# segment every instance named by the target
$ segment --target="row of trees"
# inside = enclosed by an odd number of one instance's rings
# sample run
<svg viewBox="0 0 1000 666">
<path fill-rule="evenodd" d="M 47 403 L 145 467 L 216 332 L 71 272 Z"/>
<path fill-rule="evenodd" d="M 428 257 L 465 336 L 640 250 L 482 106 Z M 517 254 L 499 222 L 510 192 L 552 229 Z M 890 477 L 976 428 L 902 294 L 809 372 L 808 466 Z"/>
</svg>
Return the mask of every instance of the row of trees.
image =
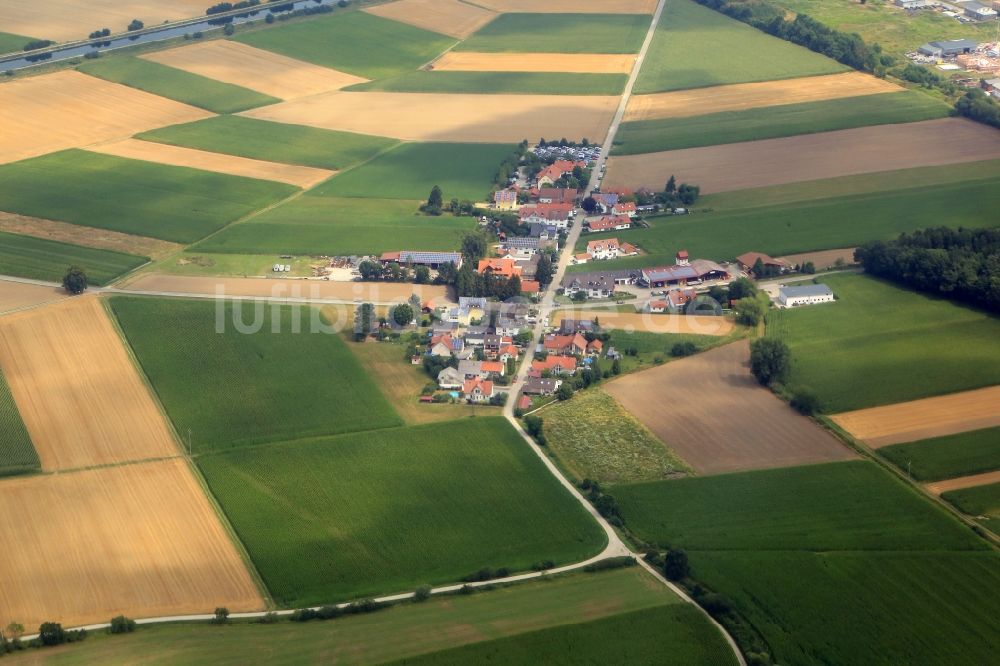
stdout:
<svg viewBox="0 0 1000 666">
<path fill-rule="evenodd" d="M 671 174 L 663 190 L 658 192 L 643 189 L 636 192 L 634 196 L 637 205 L 647 205 L 658 204 L 668 208 L 689 207 L 695 203 L 700 195 L 700 187 L 696 185 L 690 185 L 686 183 L 677 184 L 675 176 Z"/>
<path fill-rule="evenodd" d="M 869 273 L 925 292 L 943 295 L 984 308 L 992 312 L 1000 312 L 1000 229 L 953 229 L 938 227 L 902 234 L 896 241 L 877 241 L 863 245 L 855 251 L 855 257 Z"/>
</svg>

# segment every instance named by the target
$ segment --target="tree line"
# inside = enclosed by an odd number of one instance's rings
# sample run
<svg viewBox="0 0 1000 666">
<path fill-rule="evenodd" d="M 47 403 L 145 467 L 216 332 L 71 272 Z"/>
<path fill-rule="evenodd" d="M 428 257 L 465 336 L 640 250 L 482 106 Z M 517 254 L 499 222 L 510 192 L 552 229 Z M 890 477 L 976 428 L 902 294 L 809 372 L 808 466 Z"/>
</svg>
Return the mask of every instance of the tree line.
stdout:
<svg viewBox="0 0 1000 666">
<path fill-rule="evenodd" d="M 855 250 L 855 257 L 869 273 L 924 292 L 941 295 L 980 307 L 995 313 L 1000 312 L 1000 229 L 974 229 L 937 227 L 903 234 L 896 240 L 870 242 Z"/>
</svg>

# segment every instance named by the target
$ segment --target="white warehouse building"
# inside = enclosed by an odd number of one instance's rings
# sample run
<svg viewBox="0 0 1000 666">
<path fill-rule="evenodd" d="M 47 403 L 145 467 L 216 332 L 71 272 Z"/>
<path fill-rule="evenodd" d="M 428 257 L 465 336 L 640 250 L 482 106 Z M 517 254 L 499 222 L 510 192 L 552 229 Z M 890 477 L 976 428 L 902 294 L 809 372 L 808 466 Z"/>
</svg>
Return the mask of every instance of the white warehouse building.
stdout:
<svg viewBox="0 0 1000 666">
<path fill-rule="evenodd" d="M 779 290 L 779 303 L 784 307 L 794 307 L 834 301 L 834 295 L 828 286 L 821 284 L 814 284 L 805 286 L 781 287 Z"/>
</svg>

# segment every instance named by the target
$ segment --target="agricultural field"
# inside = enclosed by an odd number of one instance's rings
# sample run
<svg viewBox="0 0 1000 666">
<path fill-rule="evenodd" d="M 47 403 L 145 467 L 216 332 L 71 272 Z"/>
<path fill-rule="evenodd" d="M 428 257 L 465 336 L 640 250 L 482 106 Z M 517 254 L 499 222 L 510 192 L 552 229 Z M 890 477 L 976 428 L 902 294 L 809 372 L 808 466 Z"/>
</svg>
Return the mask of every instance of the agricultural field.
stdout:
<svg viewBox="0 0 1000 666">
<path fill-rule="evenodd" d="M 69 295 L 60 287 L 39 285 L 0 279 L 0 314 L 23 308 L 30 308 L 42 304 L 65 299 Z"/>
<path fill-rule="evenodd" d="M 155 299 L 139 297 L 113 297 L 109 304 L 143 369 L 178 432 L 197 454 L 267 442 L 296 439 L 400 425 L 401 421 L 339 336 L 312 332 L 320 322 L 318 311 L 310 307 L 268 306 L 263 303 L 227 302 L 224 308 L 211 301 Z"/>
<path fill-rule="evenodd" d="M 557 565 L 583 559 L 600 551 L 607 537 L 582 507 L 555 480 L 511 426 L 499 417 L 479 417 L 450 423 L 371 431 L 367 433 L 257 447 L 198 457 L 197 462 L 276 601 L 282 605 L 304 605 L 413 589 L 417 585 L 450 582 L 486 567 L 526 570 L 535 562 L 553 560 Z"/>
<path fill-rule="evenodd" d="M 0 32 L 0 54 L 4 54 L 16 52 L 21 52 L 24 46 L 28 43 L 36 39 L 20 35 L 4 32 Z"/>
<path fill-rule="evenodd" d="M 844 71 L 848 68 L 826 57 L 767 34 L 689 0 L 671 0 L 665 7 L 635 88 L 635 94 L 641 94 L 740 83 L 813 76 Z"/>
<path fill-rule="evenodd" d="M 173 0 L 167 4 L 153 0 L 132 0 L 124 3 L 118 0 L 54 0 L 46 3 L 3 3 L 0 7 L 0 25 L 11 32 L 59 41 L 70 41 L 84 39 L 94 28 L 107 26 L 115 33 L 124 32 L 128 23 L 138 16 L 148 25 L 193 17 L 203 14 L 205 7 L 203 0 Z"/>
<path fill-rule="evenodd" d="M 326 169 L 341 170 L 368 159 L 398 143 L 394 139 L 327 130 L 297 125 L 270 122 L 239 116 L 217 116 L 197 122 L 170 126 L 138 134 L 137 139 L 255 159 Z"/>
<path fill-rule="evenodd" d="M 54 73 L 9 81 L 0 86 L 0 122 L 6 130 L 0 135 L 0 164 L 113 139 L 162 126 L 194 121 L 210 116 L 206 111 L 124 86 L 87 76 L 75 71 L 60 71 Z M 32 113 L 24 113 L 25 108 L 30 108 Z"/>
<path fill-rule="evenodd" d="M 476 4 L 500 12 L 510 12 L 525 13 L 529 12 L 544 13 L 597 13 L 620 14 L 652 14 L 656 6 L 656 0 L 603 0 L 599 2 L 581 2 L 577 0 L 548 0 L 542 4 L 534 0 L 479 0 Z"/>
<path fill-rule="evenodd" d="M 374 664 L 415 657 L 485 640 L 521 635 L 529 638 L 537 630 L 559 627 L 569 630 L 582 620 L 594 621 L 645 610 L 653 612 L 662 607 L 677 609 L 675 617 L 684 618 L 684 628 L 674 632 L 675 623 L 666 621 L 655 633 L 678 643 L 693 633 L 701 638 L 706 649 L 718 652 L 721 638 L 698 627 L 707 624 L 703 619 L 687 617 L 677 597 L 637 566 L 608 572 L 572 574 L 495 589 L 483 594 L 438 596 L 420 604 L 404 604 L 376 613 L 344 617 L 332 622 L 282 623 L 266 626 L 235 622 L 221 632 L 209 624 L 171 624 L 139 626 L 135 633 L 123 638 L 94 631 L 85 642 L 65 648 L 41 650 L 19 657 L 52 666 L 69 666 L 84 663 L 129 663 L 139 660 L 151 665 L 194 665 L 208 662 L 225 666 L 241 666 L 249 661 L 308 663 L 329 658 L 339 664 Z M 630 630 L 604 640 L 626 643 L 637 638 Z M 164 654 L 163 645 L 171 646 Z"/>
<path fill-rule="evenodd" d="M 990 428 L 889 446 L 880 449 L 879 453 L 916 479 L 922 481 L 933 481 L 981 473 L 1000 469 L 1000 427 Z"/>
<path fill-rule="evenodd" d="M 609 311 L 594 309 L 561 309 L 552 313 L 550 320 L 554 323 L 560 323 L 565 319 L 597 319 L 600 326 L 605 329 L 655 334 L 647 338 L 651 340 L 670 340 L 664 335 L 715 336 L 727 336 L 735 329 L 731 321 L 721 317 L 694 315 L 677 315 L 614 311 Z M 663 347 L 654 342 L 654 346 Z"/>
<path fill-rule="evenodd" d="M 457 47 L 457 51 L 488 52 L 606 53 L 634 53 L 639 50 L 649 25 L 649 17 L 644 15 L 618 14 L 573 14 L 505 13 L 495 19 Z"/>
<path fill-rule="evenodd" d="M 917 399 L 1000 383 L 1000 356 L 983 354 L 981 350 L 994 348 L 1000 333 L 1000 320 L 977 310 L 941 299 L 937 299 L 861 275 L 838 274 L 821 278 L 837 296 L 838 302 L 804 309 L 775 311 L 769 315 L 768 334 L 786 342 L 791 349 L 792 365 L 789 388 L 809 387 L 819 396 L 823 411 L 833 413 Z"/>
<path fill-rule="evenodd" d="M 743 331 L 731 329 L 731 321 L 719 319 L 730 325 L 729 333 L 725 335 L 682 333 L 652 333 L 640 330 L 632 331 L 612 328 L 607 346 L 613 347 L 624 355 L 620 360 L 621 372 L 626 373 L 652 368 L 672 359 L 671 350 L 678 343 L 692 343 L 699 352 L 730 342 Z M 699 317 L 700 320 L 708 317 Z"/>
<path fill-rule="evenodd" d="M 227 606 L 232 612 L 259 610 L 265 605 L 254 581 L 187 462 L 176 459 L 0 481 L 0 562 L 7 577 L 0 603 L 0 621 L 4 626 L 15 620 L 31 630 L 46 621 L 59 621 L 66 627 L 105 621 L 122 612 L 136 618 L 191 613 L 209 613 L 218 606 Z M 44 511 L 46 520 L 24 520 Z"/>
<path fill-rule="evenodd" d="M 369 13 L 384 18 L 397 21 L 430 31 L 446 34 L 457 39 L 465 39 L 495 18 L 495 13 L 481 7 L 458 0 L 401 0 L 364 9 Z"/>
<path fill-rule="evenodd" d="M 669 448 L 619 405 L 606 393 L 596 387 L 578 394 L 571 400 L 555 403 L 534 414 L 543 419 L 547 445 L 576 480 L 588 478 L 603 483 L 651 480 L 683 475 L 691 470 Z"/>
<path fill-rule="evenodd" d="M 1000 151 L 1000 136 L 992 128 L 961 118 L 944 118 L 935 120 L 841 130 L 781 138 L 644 154 L 612 157 L 608 163 L 604 187 L 661 188 L 672 173 L 680 181 L 697 184 L 707 193 L 838 177 L 848 175 L 925 166 L 940 166 L 980 160 L 994 160 Z"/>
<path fill-rule="evenodd" d="M 346 90 L 365 92 L 411 92 L 473 94 L 594 95 L 612 96 L 621 94 L 627 80 L 627 74 L 540 72 L 499 72 L 443 71 L 435 70 L 411 72 L 400 76 L 352 86 Z"/>
<path fill-rule="evenodd" d="M 941 497 L 968 515 L 978 518 L 981 522 L 994 532 L 1000 531 L 1000 482 L 946 492 Z"/>
<path fill-rule="evenodd" d="M 378 79 L 397 75 L 417 69 L 456 43 L 454 38 L 363 12 L 352 12 L 285 25 L 278 28 L 240 34 L 234 39 L 248 45 L 369 79 Z"/>
<path fill-rule="evenodd" d="M 136 370 L 135 366 L 97 296 L 80 296 L 69 300 L 0 318 L 0 365 L 45 471 L 62 470 L 173 456 L 178 452 L 173 435 L 158 406 Z"/>
<path fill-rule="evenodd" d="M 235 220 L 292 194 L 297 189 L 289 185 L 121 158 L 78 150 L 69 150 L 0 167 L 0 210 L 177 242 L 195 241 Z"/>
<path fill-rule="evenodd" d="M 943 102 L 918 91 L 902 91 L 837 99 L 714 113 L 698 116 L 627 122 L 622 125 L 615 139 L 614 154 L 627 155 L 775 138 L 887 124 L 924 121 L 948 116 L 950 108 Z"/>
<path fill-rule="evenodd" d="M 340 174 L 328 183 L 311 191 L 309 195 L 382 199 L 426 200 L 434 185 L 440 186 L 445 201 L 455 198 L 462 200 L 484 201 L 489 193 L 501 162 L 514 152 L 515 146 L 507 144 L 408 143 L 400 145 L 351 170 Z"/>
<path fill-rule="evenodd" d="M 205 252 L 249 254 L 300 254 L 338 256 L 370 254 L 409 248 L 417 248 L 425 251 L 458 249 L 464 234 L 475 228 L 475 218 L 450 215 L 428 216 L 418 213 L 419 201 L 371 199 L 354 199 L 304 196 L 243 222 L 231 226 L 194 247 L 194 251 Z"/>
<path fill-rule="evenodd" d="M 34 471 L 41 466 L 38 458 L 2 371 L 0 371 L 0 432 L 4 433 L 0 444 L 0 477 Z"/>
<path fill-rule="evenodd" d="M 439 72 L 545 72 L 578 73 L 630 74 L 637 56 L 630 54 L 580 54 L 522 53 L 479 53 L 453 50 L 444 54 L 433 63 L 432 70 Z"/>
<path fill-rule="evenodd" d="M 748 370 L 749 344 L 741 341 L 620 378 L 603 385 L 603 389 L 671 448 L 699 474 L 715 474 L 743 470 L 835 461 L 852 458 L 853 454 L 830 434 L 805 417 L 798 414 L 754 379 Z M 752 421 L 754 428 L 745 427 Z"/>
<path fill-rule="evenodd" d="M 79 71 L 91 76 L 121 84 L 216 113 L 234 113 L 264 105 L 276 103 L 280 99 L 248 89 L 219 81 L 151 61 L 133 57 L 115 56 L 92 61 L 78 66 Z"/>
<path fill-rule="evenodd" d="M 60 282 L 69 266 L 76 265 L 85 268 L 89 284 L 103 285 L 120 275 L 147 263 L 147 258 L 99 249 L 89 248 L 33 237 L 0 232 L 0 274 L 56 282 Z"/>
<path fill-rule="evenodd" d="M 286 100 L 339 89 L 349 85 L 360 83 L 366 79 L 288 57 L 231 40 L 212 40 L 143 55 L 143 59 L 200 76 L 255 91 L 270 97 Z"/>
</svg>

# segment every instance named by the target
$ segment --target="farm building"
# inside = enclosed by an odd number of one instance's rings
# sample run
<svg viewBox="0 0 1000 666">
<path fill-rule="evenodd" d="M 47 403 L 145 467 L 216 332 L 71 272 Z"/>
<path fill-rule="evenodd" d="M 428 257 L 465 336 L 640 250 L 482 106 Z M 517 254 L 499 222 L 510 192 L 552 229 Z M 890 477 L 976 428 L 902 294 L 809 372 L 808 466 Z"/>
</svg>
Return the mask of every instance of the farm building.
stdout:
<svg viewBox="0 0 1000 666">
<path fill-rule="evenodd" d="M 640 283 L 652 288 L 683 286 L 711 281 L 727 282 L 735 278 L 726 267 L 711 261 L 700 259 L 690 260 L 686 251 L 682 250 L 677 253 L 675 265 L 642 269 Z"/>
<path fill-rule="evenodd" d="M 834 301 L 834 296 L 832 291 L 827 285 L 820 284 L 802 286 L 782 287 L 779 290 L 779 303 L 785 307 L 794 307 Z"/>
<path fill-rule="evenodd" d="M 981 4 L 977 2 L 967 2 L 963 6 L 965 16 L 977 21 L 985 21 L 997 18 L 997 11 L 994 9 Z"/>
<path fill-rule="evenodd" d="M 788 263 L 782 260 L 773 258 L 768 255 L 757 252 L 748 252 L 737 256 L 737 261 L 743 270 L 749 272 L 753 271 L 757 261 L 760 260 L 764 268 L 771 272 L 778 273 L 783 273 L 789 271 L 789 267 Z"/>
<path fill-rule="evenodd" d="M 460 268 L 462 264 L 462 253 L 450 252 L 405 251 L 386 252 L 381 255 L 379 259 L 382 264 L 395 263 L 417 266 L 425 266 L 435 270 L 446 263 L 452 263 L 456 268 Z"/>
<path fill-rule="evenodd" d="M 918 50 L 920 54 L 932 57 L 952 57 L 960 54 L 973 52 L 977 47 L 977 43 L 971 40 L 965 39 L 958 40 L 934 41 L 920 46 Z"/>
</svg>

